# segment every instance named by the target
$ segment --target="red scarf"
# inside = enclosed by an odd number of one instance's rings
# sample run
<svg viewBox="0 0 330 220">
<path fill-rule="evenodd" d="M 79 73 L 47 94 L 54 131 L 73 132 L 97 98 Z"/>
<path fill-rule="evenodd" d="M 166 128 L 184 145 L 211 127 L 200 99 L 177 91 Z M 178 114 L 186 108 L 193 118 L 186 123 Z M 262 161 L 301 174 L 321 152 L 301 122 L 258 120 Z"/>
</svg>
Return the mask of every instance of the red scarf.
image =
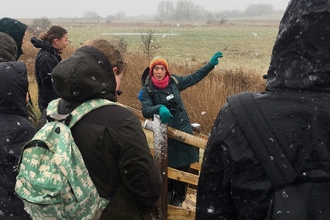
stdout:
<svg viewBox="0 0 330 220">
<path fill-rule="evenodd" d="M 156 87 L 161 89 L 165 89 L 166 87 L 169 83 L 169 78 L 170 80 L 168 73 L 162 80 L 158 80 L 153 76 L 152 75 L 151 79 L 153 83 Z"/>
</svg>

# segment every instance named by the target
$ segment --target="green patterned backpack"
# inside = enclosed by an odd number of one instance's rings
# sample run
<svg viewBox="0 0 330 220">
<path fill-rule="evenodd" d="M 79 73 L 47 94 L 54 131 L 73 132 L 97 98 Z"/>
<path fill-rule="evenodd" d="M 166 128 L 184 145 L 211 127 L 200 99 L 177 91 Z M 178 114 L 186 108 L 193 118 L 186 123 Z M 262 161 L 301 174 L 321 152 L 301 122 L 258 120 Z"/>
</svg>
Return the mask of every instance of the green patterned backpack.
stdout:
<svg viewBox="0 0 330 220">
<path fill-rule="evenodd" d="M 90 177 L 80 152 L 73 139 L 70 128 L 85 115 L 91 111 L 102 106 L 109 105 L 114 105 L 115 103 L 102 99 L 95 99 L 85 102 L 79 106 L 70 115 L 61 115 L 57 114 L 58 105 L 60 98 L 51 102 L 47 109 L 48 121 L 35 135 L 31 140 L 24 145 L 19 163 L 19 172 L 16 181 L 15 191 L 23 201 L 26 212 L 35 220 L 65 219 L 70 220 L 77 219 L 81 220 L 98 219 L 109 200 L 104 198 L 100 197 Z"/>
</svg>

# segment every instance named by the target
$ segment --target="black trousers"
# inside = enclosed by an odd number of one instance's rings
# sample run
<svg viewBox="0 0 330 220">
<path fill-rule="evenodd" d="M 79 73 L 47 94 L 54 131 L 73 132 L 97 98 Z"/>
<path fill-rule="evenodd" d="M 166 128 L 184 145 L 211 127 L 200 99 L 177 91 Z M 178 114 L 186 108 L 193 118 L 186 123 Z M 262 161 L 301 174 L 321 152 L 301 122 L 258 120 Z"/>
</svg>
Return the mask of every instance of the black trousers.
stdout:
<svg viewBox="0 0 330 220">
<path fill-rule="evenodd" d="M 185 200 L 188 186 L 188 183 L 183 182 L 171 179 L 168 179 L 168 192 L 171 193 L 172 193 L 172 199 L 173 201 L 178 200 L 182 203 Z M 188 172 L 190 165 L 187 165 L 187 166 L 175 168 L 175 169 L 183 171 Z"/>
</svg>

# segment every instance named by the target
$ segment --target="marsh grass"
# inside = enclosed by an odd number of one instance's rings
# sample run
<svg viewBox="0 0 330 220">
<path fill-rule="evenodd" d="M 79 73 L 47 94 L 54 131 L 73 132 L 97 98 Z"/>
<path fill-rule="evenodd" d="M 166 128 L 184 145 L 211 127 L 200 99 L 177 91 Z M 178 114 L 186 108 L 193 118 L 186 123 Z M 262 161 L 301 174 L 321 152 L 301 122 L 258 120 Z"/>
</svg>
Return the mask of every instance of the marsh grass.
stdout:
<svg viewBox="0 0 330 220">
<path fill-rule="evenodd" d="M 69 57 L 85 40 L 96 38 L 104 38 L 114 42 L 117 37 L 100 34 L 107 32 L 142 32 L 151 29 L 156 33 L 177 33 L 181 35 L 168 37 L 157 37 L 157 41 L 161 46 L 158 52 L 169 61 L 169 71 L 178 75 L 186 75 L 194 72 L 208 62 L 211 56 L 218 50 L 222 51 L 224 56 L 216 67 L 206 78 L 196 85 L 182 92 L 182 97 L 192 123 L 201 123 L 201 133 L 208 135 L 215 119 L 221 107 L 226 101 L 227 96 L 245 91 L 263 91 L 265 87 L 265 80 L 260 76 L 266 72 L 270 58 L 271 51 L 278 28 L 274 26 L 225 26 L 207 27 L 197 26 L 181 27 L 171 26 L 167 27 L 145 26 L 115 26 L 83 24 L 79 25 L 65 23 L 61 25 L 68 30 L 71 43 L 62 54 L 63 59 Z M 142 39 L 138 36 L 128 36 L 124 38 L 127 43 L 128 50 L 125 56 L 128 67 L 121 85 L 121 89 L 124 93 L 118 98 L 119 102 L 136 109 L 141 110 L 141 103 L 136 96 L 141 88 L 140 78 L 143 71 L 149 64 L 150 59 L 140 52 L 139 45 Z M 24 40 L 23 49 L 25 54 L 19 59 L 27 64 L 29 79 L 29 89 L 34 104 L 36 107 L 38 90 L 34 74 L 34 63 L 38 50 L 34 48 L 30 42 L 31 34 L 27 33 Z M 37 106 L 35 111 L 39 114 Z"/>
</svg>

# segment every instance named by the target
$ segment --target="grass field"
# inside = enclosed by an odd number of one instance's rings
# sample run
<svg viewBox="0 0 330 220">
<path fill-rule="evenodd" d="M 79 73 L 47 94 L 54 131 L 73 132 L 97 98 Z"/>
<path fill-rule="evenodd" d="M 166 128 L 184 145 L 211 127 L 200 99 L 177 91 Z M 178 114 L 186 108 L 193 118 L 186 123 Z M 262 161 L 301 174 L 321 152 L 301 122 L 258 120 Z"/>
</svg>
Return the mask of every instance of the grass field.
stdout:
<svg viewBox="0 0 330 220">
<path fill-rule="evenodd" d="M 194 72 L 208 62 L 212 55 L 217 51 L 222 51 L 224 56 L 212 72 L 200 83 L 182 92 L 183 100 L 192 123 L 200 123 L 202 134 L 209 134 L 214 120 L 222 105 L 226 102 L 225 98 L 229 95 L 245 91 L 264 91 L 265 81 L 261 76 L 267 72 L 271 55 L 271 51 L 278 31 L 278 22 L 245 22 L 222 26 L 216 25 L 205 26 L 201 23 L 185 24 L 165 24 L 159 25 L 152 23 L 148 24 L 142 23 L 113 23 L 107 24 L 101 23 L 61 22 L 54 20 L 53 24 L 61 25 L 69 31 L 70 46 L 62 54 L 63 59 L 69 56 L 84 42 L 89 39 L 102 38 L 115 42 L 121 39 L 127 43 L 127 51 L 124 56 L 128 64 L 128 69 L 122 83 L 123 94 L 118 101 L 133 108 L 141 110 L 141 104 L 137 98 L 137 94 L 141 87 L 140 80 L 141 74 L 148 65 L 150 58 L 143 54 L 140 46 L 142 42 L 140 34 L 153 30 L 155 42 L 161 47 L 153 54 L 163 56 L 169 61 L 169 72 L 181 75 L 185 75 Z M 34 60 L 38 50 L 32 47 L 30 40 L 31 35 L 27 35 L 23 45 L 24 55 L 19 59 L 27 63 L 30 80 L 30 89 L 34 103 L 37 103 L 37 89 L 34 78 Z M 125 33 L 128 35 L 113 35 L 116 33 Z M 177 34 L 173 36 L 163 36 L 163 34 Z"/>
<path fill-rule="evenodd" d="M 223 52 L 224 56 L 222 60 L 223 65 L 227 67 L 247 67 L 265 71 L 268 67 L 272 47 L 278 30 L 276 25 L 261 26 L 255 25 L 240 25 L 218 26 L 205 26 L 199 25 L 184 27 L 174 25 L 161 27 L 150 25 L 143 26 L 139 25 L 133 26 L 126 26 L 89 24 L 73 25 L 63 25 L 69 31 L 69 35 L 72 45 L 77 46 L 89 39 L 94 38 L 103 38 L 111 40 L 121 38 L 127 42 L 128 46 L 128 52 L 134 53 L 141 51 L 140 47 L 142 43 L 140 33 L 146 33 L 151 29 L 154 33 L 155 43 L 161 46 L 153 55 L 161 55 L 169 59 L 170 63 L 198 61 L 202 62 L 206 61 L 212 56 L 215 51 L 219 51 Z M 117 33 L 134 33 L 137 35 L 108 35 L 105 34 L 115 34 Z M 173 36 L 167 36 L 162 34 L 178 34 Z"/>
</svg>

